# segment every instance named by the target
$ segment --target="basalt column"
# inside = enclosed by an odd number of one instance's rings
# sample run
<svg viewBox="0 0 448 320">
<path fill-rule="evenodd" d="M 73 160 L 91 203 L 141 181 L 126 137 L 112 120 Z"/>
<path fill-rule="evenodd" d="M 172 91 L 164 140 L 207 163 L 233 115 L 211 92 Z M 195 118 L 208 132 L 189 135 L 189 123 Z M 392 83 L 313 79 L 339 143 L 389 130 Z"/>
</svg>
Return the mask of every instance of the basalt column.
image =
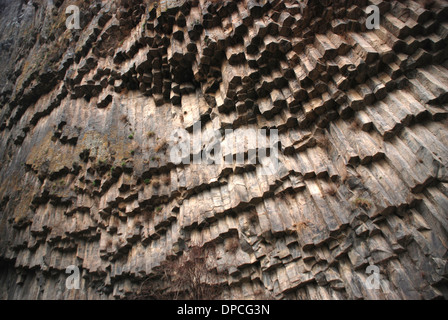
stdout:
<svg viewBox="0 0 448 320">
<path fill-rule="evenodd" d="M 26 1 L 0 0 L 0 297 L 4 299 L 118 299 L 139 297 L 143 281 L 151 287 L 154 297 L 171 297 L 181 287 L 159 276 L 162 270 L 196 254 L 206 266 L 201 282 L 220 286 L 219 297 L 227 299 L 447 299 L 448 293 L 448 5 L 446 1 L 314 0 L 223 0 L 90 0 Z M 236 130 L 278 130 L 278 169 L 266 174 L 259 163 L 176 163 L 171 152 L 176 145 L 171 133 L 181 129 L 194 144 L 199 123 L 201 133 L 219 132 L 221 141 L 239 138 Z M 67 288 L 67 267 L 80 269 L 80 289 Z M 68 6 L 78 7 L 80 28 L 67 28 Z M 369 4 L 378 9 L 378 26 L 368 29 Z M 242 151 L 236 146 L 226 154 L 235 160 Z M 253 147 L 247 142 L 242 153 L 247 156 Z M 198 151 L 193 147 L 186 158 L 193 159 Z M 199 153 L 207 146 L 199 144 Z"/>
</svg>

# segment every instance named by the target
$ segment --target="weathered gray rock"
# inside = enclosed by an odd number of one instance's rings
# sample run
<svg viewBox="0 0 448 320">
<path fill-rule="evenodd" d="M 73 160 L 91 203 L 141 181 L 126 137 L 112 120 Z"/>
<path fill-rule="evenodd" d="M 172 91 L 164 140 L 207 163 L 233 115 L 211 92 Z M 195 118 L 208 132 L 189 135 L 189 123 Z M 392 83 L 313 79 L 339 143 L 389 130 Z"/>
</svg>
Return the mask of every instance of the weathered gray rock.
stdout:
<svg viewBox="0 0 448 320">
<path fill-rule="evenodd" d="M 224 288 L 220 298 L 331 299 L 447 299 L 448 134 L 447 123 L 448 80 L 446 7 L 438 0 L 428 9 L 418 1 L 361 1 L 324 7 L 320 1 L 207 1 L 173 0 L 159 2 L 130 0 L 126 1 L 95 1 L 85 8 L 90 13 L 77 32 L 53 27 L 65 13 L 66 4 L 23 4 L 22 12 L 14 1 L 3 3 L 0 12 L 0 84 L 0 297 L 4 299 L 116 299 L 134 297 L 145 277 L 157 275 L 171 261 L 185 257 L 197 246 L 205 257 L 213 257 L 206 268 Z M 207 132 L 221 133 L 220 141 L 228 147 L 222 153 L 234 163 L 203 164 L 175 164 L 169 154 L 180 141 L 173 141 L 172 133 L 181 127 L 190 139 L 197 139 L 194 129 L 200 122 L 202 138 L 212 138 Z M 273 150 L 268 141 L 254 147 L 252 135 L 245 144 L 238 129 L 278 129 L 278 170 L 246 159 L 252 151 Z M 364 11 L 368 4 L 380 6 L 380 29 L 366 30 Z M 68 290 L 64 285 L 70 264 L 82 269 L 81 290 Z M 367 284 L 370 264 L 380 269 L 381 288 L 370 290 Z M 191 144 L 186 160 L 206 152 L 206 144 Z M 152 280 L 158 294 L 170 292 L 176 286 Z M 243 154 L 244 163 L 234 161 Z"/>
</svg>

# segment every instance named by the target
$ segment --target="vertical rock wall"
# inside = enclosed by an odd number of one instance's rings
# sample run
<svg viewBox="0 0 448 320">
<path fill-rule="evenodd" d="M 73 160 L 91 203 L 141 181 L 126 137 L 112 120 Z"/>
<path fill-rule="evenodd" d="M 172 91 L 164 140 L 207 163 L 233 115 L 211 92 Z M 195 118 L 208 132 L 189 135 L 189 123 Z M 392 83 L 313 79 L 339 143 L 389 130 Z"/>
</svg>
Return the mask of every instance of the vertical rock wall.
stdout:
<svg viewBox="0 0 448 320">
<path fill-rule="evenodd" d="M 157 272 L 165 260 L 175 258 L 193 246 L 204 247 L 204 254 L 215 257 L 209 272 L 220 271 L 224 298 L 329 299 L 421 299 L 447 298 L 448 194 L 448 127 L 446 122 L 448 95 L 448 8 L 445 1 L 302 1 L 254 0 L 230 1 L 150 1 L 138 0 L 104 1 L 0 1 L 0 16 L 0 296 L 5 299 L 119 299 L 136 292 L 142 279 Z M 263 176 L 258 165 L 224 164 L 219 165 L 175 164 L 170 160 L 170 135 L 176 127 L 191 130 L 200 121 L 203 131 L 231 129 L 278 129 L 280 170 Z M 82 30 L 65 29 L 65 8 L 72 3 L 80 6 Z M 64 286 L 69 264 L 81 268 L 81 290 L 69 290 Z M 380 7 L 380 29 L 367 30 L 365 9 L 370 3 Z M 368 265 L 378 266 L 383 289 L 367 289 Z"/>
</svg>

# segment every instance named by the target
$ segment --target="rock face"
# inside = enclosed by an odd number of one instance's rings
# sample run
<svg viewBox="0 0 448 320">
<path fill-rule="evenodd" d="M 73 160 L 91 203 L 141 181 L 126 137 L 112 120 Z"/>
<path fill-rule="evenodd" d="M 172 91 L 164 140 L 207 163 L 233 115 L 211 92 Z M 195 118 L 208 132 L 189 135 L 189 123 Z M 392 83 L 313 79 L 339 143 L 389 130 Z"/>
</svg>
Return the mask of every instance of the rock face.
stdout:
<svg viewBox="0 0 448 320">
<path fill-rule="evenodd" d="M 445 1 L 353 1 L 203 0 L 27 1 L 0 0 L 0 182 L 0 297 L 4 299 L 120 299 L 137 292 L 143 279 L 157 273 L 164 262 L 182 255 L 195 245 L 204 248 L 204 255 L 215 257 L 208 266 L 210 272 L 219 272 L 223 298 L 328 299 L 448 299 L 448 120 L 448 7 Z M 267 176 L 260 173 L 259 164 L 174 164 L 170 157 L 172 131 L 183 128 L 193 137 L 192 127 L 200 122 L 203 131 L 233 129 L 278 129 L 280 169 Z M 80 6 L 80 30 L 67 30 L 65 8 L 72 4 Z M 380 8 L 380 27 L 372 30 L 366 29 L 366 6 L 373 4 Z M 77 266 L 81 273 L 80 290 L 66 288 L 66 267 Z M 377 274 L 380 287 L 368 286 Z"/>
</svg>

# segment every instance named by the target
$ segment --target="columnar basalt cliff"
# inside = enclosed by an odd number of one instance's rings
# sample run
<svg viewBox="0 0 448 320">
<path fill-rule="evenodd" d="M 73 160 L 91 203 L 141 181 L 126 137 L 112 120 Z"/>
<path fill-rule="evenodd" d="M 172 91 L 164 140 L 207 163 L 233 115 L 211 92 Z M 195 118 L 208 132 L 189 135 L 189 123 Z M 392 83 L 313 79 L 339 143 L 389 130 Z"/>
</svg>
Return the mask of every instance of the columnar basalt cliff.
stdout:
<svg viewBox="0 0 448 320">
<path fill-rule="evenodd" d="M 173 290 L 173 284 L 157 276 L 168 261 L 176 261 L 196 247 L 208 258 L 207 271 L 222 289 L 219 297 L 241 299 L 427 299 L 448 298 L 448 107 L 448 6 L 445 1 L 315 0 L 302 1 L 256 0 L 227 1 L 193 0 L 90 0 L 0 0 L 0 297 L 4 299 L 114 299 L 134 297 L 145 282 L 162 296 Z M 174 164 L 170 157 L 171 133 L 177 128 L 186 129 L 193 139 L 193 125 L 200 123 L 202 131 L 215 130 L 225 135 L 225 129 L 278 129 L 279 170 L 268 175 L 261 174 L 259 164 Z M 74 4 L 80 8 L 80 29 L 66 29 L 66 7 Z M 81 269 L 80 290 L 66 288 L 67 266 Z M 367 29 L 367 5 L 376 5 L 380 10 L 380 28 Z M 371 265 L 378 268 L 381 287 L 368 287 Z"/>
</svg>

